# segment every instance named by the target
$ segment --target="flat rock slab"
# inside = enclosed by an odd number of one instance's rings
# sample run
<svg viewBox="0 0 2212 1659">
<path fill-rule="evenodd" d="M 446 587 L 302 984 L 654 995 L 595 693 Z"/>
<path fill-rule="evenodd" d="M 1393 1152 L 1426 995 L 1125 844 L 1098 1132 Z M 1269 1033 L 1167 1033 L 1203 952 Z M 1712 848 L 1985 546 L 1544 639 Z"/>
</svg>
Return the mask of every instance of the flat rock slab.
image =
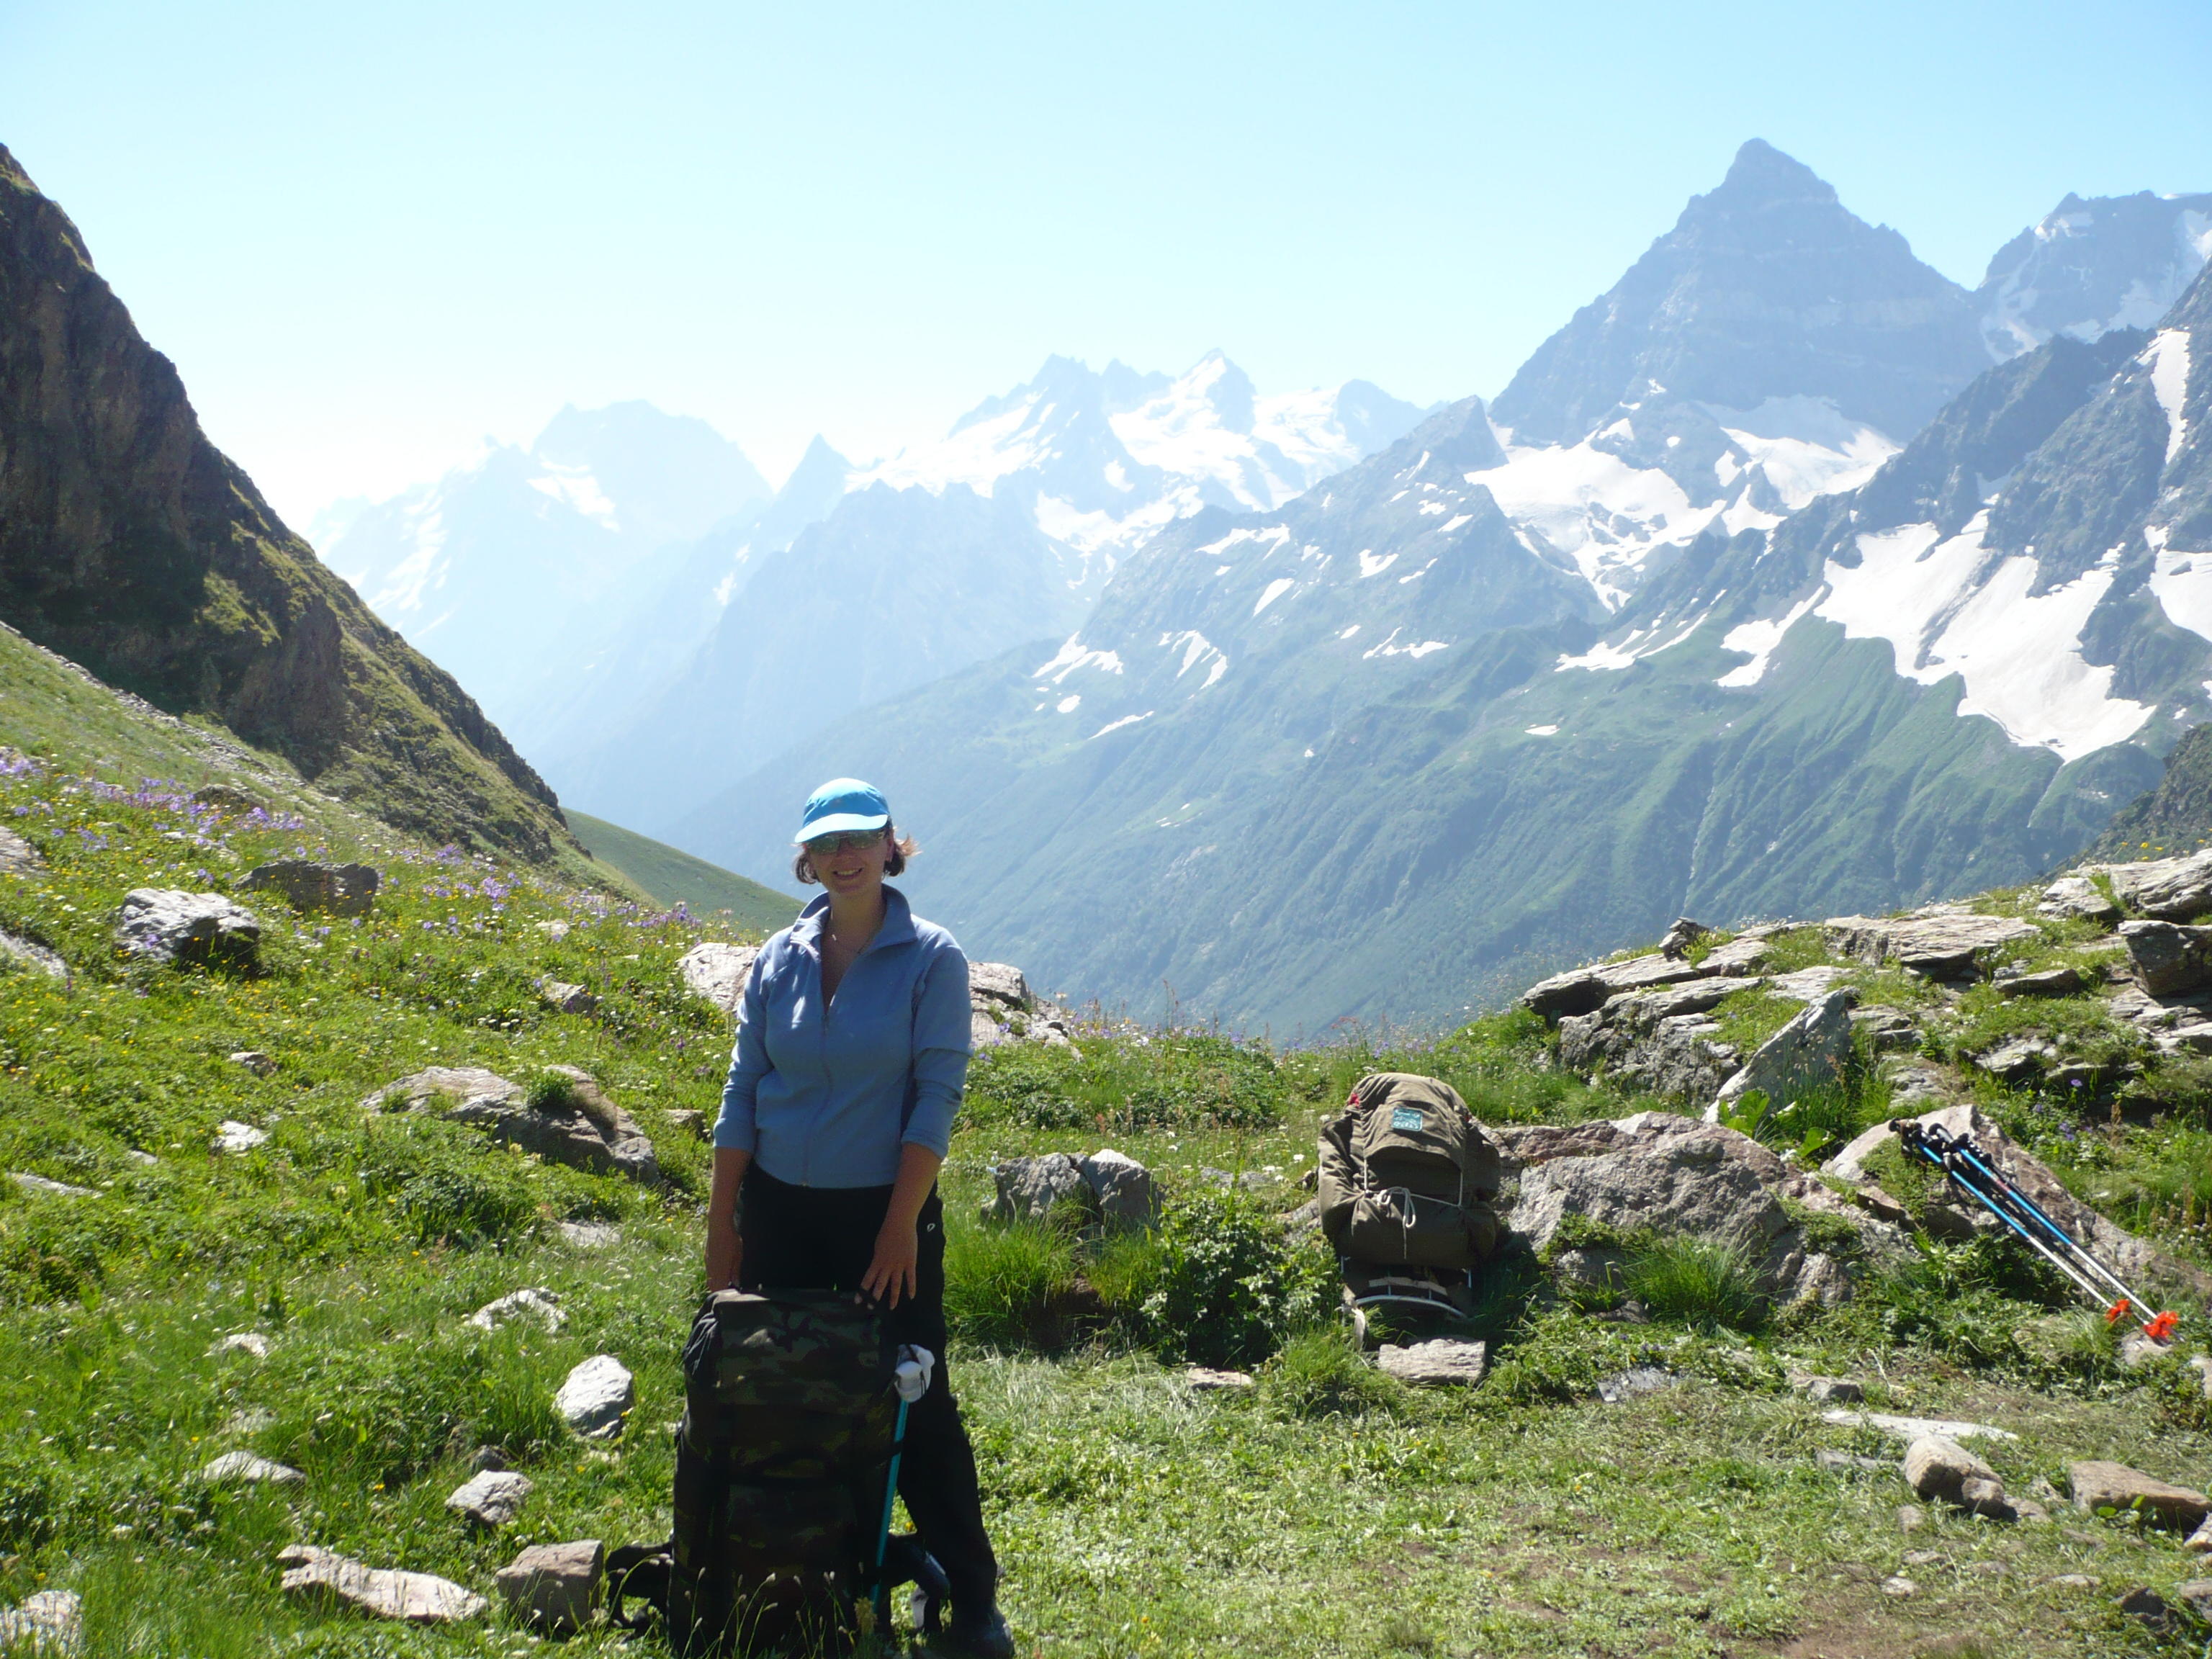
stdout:
<svg viewBox="0 0 2212 1659">
<path fill-rule="evenodd" d="M 1249 1373 L 1231 1370 L 1220 1370 L 1193 1365 L 1185 1370 L 1184 1379 L 1186 1385 L 1195 1391 L 1206 1392 L 1249 1389 L 1255 1386 L 1255 1380 Z"/>
<path fill-rule="evenodd" d="M 512 1520 L 535 1486 L 522 1474 L 502 1470 L 488 1470 L 478 1473 L 447 1497 L 446 1507 L 484 1527 L 499 1527 Z"/>
<path fill-rule="evenodd" d="M 344 1556 L 312 1546 L 289 1546 L 276 1558 L 285 1570 L 281 1587 L 285 1594 L 301 1600 L 319 1602 L 339 1601 L 376 1617 L 422 1624 L 453 1623 L 480 1617 L 488 1608 L 488 1600 L 453 1582 L 433 1575 L 399 1570 L 372 1568 Z"/>
<path fill-rule="evenodd" d="M 15 1607 L 0 1611 L 0 1649 L 27 1645 L 33 1653 L 74 1656 L 82 1650 L 82 1610 L 81 1599 L 74 1591 L 48 1590 L 33 1594 Z"/>
<path fill-rule="evenodd" d="M 24 837 L 11 830 L 0 829 L 0 874 L 27 875 L 44 867 L 44 860 L 34 846 Z"/>
<path fill-rule="evenodd" d="M 242 1154 L 265 1144 L 270 1139 L 268 1132 L 255 1126 L 235 1120 L 224 1120 L 220 1123 L 212 1144 L 212 1151 L 227 1154 Z"/>
<path fill-rule="evenodd" d="M 574 1431 L 586 1438 L 612 1438 L 621 1432 L 626 1414 L 635 1403 L 635 1384 L 631 1373 L 613 1355 L 599 1354 L 582 1361 L 569 1372 L 554 1401 L 556 1408 Z"/>
<path fill-rule="evenodd" d="M 2154 1000 L 2177 996 L 2197 990 L 2212 981 L 2212 927 L 2179 925 L 2162 921 L 2131 921 L 2122 923 L 2118 932 L 2128 951 L 2134 974 L 2144 992 Z"/>
<path fill-rule="evenodd" d="M 1839 1408 L 1822 1413 L 1822 1420 L 1833 1425 L 1874 1428 L 1910 1441 L 1929 1436 L 1953 1441 L 1978 1437 L 2016 1440 L 2019 1436 L 1999 1427 L 1962 1420 L 1923 1419 Z"/>
<path fill-rule="evenodd" d="M 605 1577 L 605 1551 L 601 1540 L 584 1540 L 534 1546 L 522 1551 L 512 1563 L 498 1571 L 495 1578 L 513 1620 L 526 1627 L 556 1634 L 580 1629 L 590 1618 Z"/>
<path fill-rule="evenodd" d="M 659 1187 L 664 1181 L 652 1142 L 629 1114 L 614 1104 L 592 1075 L 574 1066 L 554 1066 L 544 1069 L 567 1079 L 566 1099 L 547 1099 L 533 1106 L 522 1085 L 483 1068 L 432 1066 L 386 1085 L 362 1098 L 365 1112 L 438 1110 L 446 1119 L 483 1129 L 498 1143 L 516 1146 L 546 1160 L 598 1174 L 622 1174 L 648 1186 Z"/>
<path fill-rule="evenodd" d="M 1828 944 L 1838 953 L 1875 965 L 1889 961 L 1931 980 L 1955 980 L 1977 974 L 1982 959 L 2005 945 L 2039 936 L 2034 926 L 2021 919 L 1984 915 L 1955 906 L 1935 906 L 1897 918 L 1838 917 L 1823 925 Z"/>
<path fill-rule="evenodd" d="M 2162 921 L 2184 921 L 2212 908 L 2212 850 L 2176 859 L 2095 866 L 2110 878 L 2115 895 L 2138 915 Z"/>
<path fill-rule="evenodd" d="M 2138 1511 L 2163 1525 L 2190 1531 L 2202 1525 L 2212 1511 L 2212 1502 L 2203 1492 L 2167 1484 L 2128 1467 L 2110 1462 L 2090 1460 L 2069 1465 L 2069 1487 L 2077 1507 L 2090 1513 L 2107 1507 L 2122 1511 Z"/>
<path fill-rule="evenodd" d="M 211 1484 L 266 1484 L 292 1486 L 305 1484 L 306 1477 L 301 1471 L 246 1451 L 236 1450 L 217 1456 L 200 1471 L 201 1479 Z"/>
<path fill-rule="evenodd" d="M 1842 1087 L 1844 1070 L 1852 1056 L 1851 993 L 1842 989 L 1830 991 L 1810 1003 L 1758 1048 L 1745 1065 L 1721 1087 L 1717 1097 L 1723 1111 L 1754 1090 L 1765 1094 L 1767 1112 L 1778 1111 L 1813 1092 Z"/>
<path fill-rule="evenodd" d="M 1644 990 L 1708 976 L 1699 967 L 1656 953 L 1622 962 L 1580 967 L 1537 983 L 1522 994 L 1520 1003 L 1549 1020 L 1595 1012 L 1611 997 L 1624 992 Z"/>
<path fill-rule="evenodd" d="M 1386 1374 L 1418 1387 L 1471 1386 L 1480 1382 L 1486 1369 L 1487 1345 L 1484 1342 L 1438 1338 L 1405 1346 L 1385 1344 L 1378 1350 L 1378 1367 Z"/>
<path fill-rule="evenodd" d="M 550 1333 L 558 1333 L 565 1325 L 567 1315 L 559 1304 L 559 1295 L 541 1286 L 519 1290 L 490 1302 L 476 1310 L 465 1322 L 477 1328 L 489 1332 L 516 1320 L 529 1320 Z"/>
<path fill-rule="evenodd" d="M 694 946 L 678 960 L 678 972 L 688 990 L 731 1015 L 735 1015 L 760 947 L 707 941 Z"/>
</svg>

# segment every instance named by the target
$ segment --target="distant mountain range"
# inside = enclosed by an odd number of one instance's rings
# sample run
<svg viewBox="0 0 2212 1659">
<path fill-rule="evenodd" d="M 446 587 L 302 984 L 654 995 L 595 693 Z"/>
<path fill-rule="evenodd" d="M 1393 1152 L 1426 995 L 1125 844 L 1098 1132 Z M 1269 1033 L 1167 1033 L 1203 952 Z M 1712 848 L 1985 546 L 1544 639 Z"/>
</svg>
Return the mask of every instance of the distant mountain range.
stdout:
<svg viewBox="0 0 2212 1659">
<path fill-rule="evenodd" d="M 1444 1018 L 1559 964 L 1661 931 L 1670 918 L 1881 907 L 2026 877 L 2075 849 L 2158 776 L 2164 750 L 2204 714 L 2212 602 L 2198 596 L 2212 422 L 2202 197 L 2069 203 L 2000 255 L 1978 295 L 1919 264 L 1899 237 L 1856 221 L 1808 169 L 1757 143 L 1613 289 L 1542 346 L 1491 411 L 1469 398 L 1279 509 L 1184 519 L 1121 563 L 1083 625 L 858 714 L 707 801 L 669 837 L 738 869 L 767 869 L 787 840 L 789 806 L 819 775 L 853 770 L 881 781 L 932 848 L 912 878 L 933 915 L 1051 983 L 1150 1008 L 1172 992 L 1196 1008 L 1309 1031 L 1346 1013 Z M 2177 279 L 2194 284 L 2151 336 L 2130 319 Z"/>
</svg>

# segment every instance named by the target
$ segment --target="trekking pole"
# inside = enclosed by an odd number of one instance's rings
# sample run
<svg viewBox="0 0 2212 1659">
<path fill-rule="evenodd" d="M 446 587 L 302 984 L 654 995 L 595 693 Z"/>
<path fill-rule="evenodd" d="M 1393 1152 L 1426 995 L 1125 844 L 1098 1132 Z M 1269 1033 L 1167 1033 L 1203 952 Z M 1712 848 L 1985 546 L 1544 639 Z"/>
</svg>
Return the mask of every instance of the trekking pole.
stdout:
<svg viewBox="0 0 2212 1659">
<path fill-rule="evenodd" d="M 2102 1281 L 2106 1289 L 2089 1291 L 2101 1303 L 2116 1295 L 2106 1309 L 2107 1323 L 2115 1323 L 2133 1307 L 2138 1313 L 2150 1306 L 2108 1266 L 2057 1223 L 2025 1193 L 1992 1168 L 1985 1153 L 1970 1138 L 1953 1138 L 1948 1148 L 1947 1169 L 1952 1167 L 1948 1159 L 1960 1160 L 1996 1188 L 2002 1198 L 2032 1219 L 2079 1265 Z M 2162 1342 L 2168 1340 L 2178 1321 L 2172 1313 L 2160 1313 L 2138 1323 L 2151 1340 Z"/>
<path fill-rule="evenodd" d="M 1915 1120 L 1897 1120 L 1892 1126 L 1905 1149 L 1942 1170 L 1952 1183 L 1970 1194 L 2103 1308 L 2108 1324 L 2116 1324 L 2124 1315 L 2151 1306 L 2106 1264 L 2053 1219 L 2026 1194 L 1992 1166 L 1985 1152 L 1969 1137 L 1951 1135 L 1938 1126 L 1923 1125 Z M 2152 1341 L 2168 1342 L 2178 1323 L 2178 1315 L 2167 1310 L 2136 1322 Z"/>
<path fill-rule="evenodd" d="M 910 1406 L 927 1392 L 935 1358 L 928 1350 L 905 1344 L 894 1371 L 894 1386 L 899 1395 L 891 1456 L 888 1466 L 875 1558 L 875 1583 L 873 1593 L 877 1631 L 889 1634 L 890 1613 L 890 1587 L 884 1579 L 898 1474 Z"/>
</svg>

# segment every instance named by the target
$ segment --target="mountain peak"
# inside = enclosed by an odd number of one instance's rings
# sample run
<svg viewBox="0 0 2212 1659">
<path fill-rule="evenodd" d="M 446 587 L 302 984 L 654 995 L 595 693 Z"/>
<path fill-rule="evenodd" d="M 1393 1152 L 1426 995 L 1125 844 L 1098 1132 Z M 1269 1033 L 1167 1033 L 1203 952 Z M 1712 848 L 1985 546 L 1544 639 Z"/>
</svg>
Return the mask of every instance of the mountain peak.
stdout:
<svg viewBox="0 0 2212 1659">
<path fill-rule="evenodd" d="M 1736 206 L 1808 200 L 1833 203 L 1838 199 L 1833 188 L 1803 163 L 1756 137 L 1741 145 L 1720 186 L 1700 202 L 1723 198 Z"/>
</svg>

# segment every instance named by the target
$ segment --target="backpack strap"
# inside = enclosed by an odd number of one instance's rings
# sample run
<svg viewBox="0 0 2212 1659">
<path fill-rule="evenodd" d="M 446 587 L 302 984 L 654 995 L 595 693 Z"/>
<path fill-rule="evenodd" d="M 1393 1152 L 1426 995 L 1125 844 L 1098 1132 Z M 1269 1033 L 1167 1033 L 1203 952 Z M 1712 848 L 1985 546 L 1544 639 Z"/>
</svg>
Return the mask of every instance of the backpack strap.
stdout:
<svg viewBox="0 0 2212 1659">
<path fill-rule="evenodd" d="M 659 1544 L 630 1544 L 611 1552 L 606 1560 L 607 1608 L 611 1623 L 636 1632 L 647 1629 L 653 1613 L 665 1623 L 674 1561 L 672 1537 Z M 632 1596 L 646 1601 L 650 1611 L 627 1615 L 624 1602 Z"/>
</svg>

